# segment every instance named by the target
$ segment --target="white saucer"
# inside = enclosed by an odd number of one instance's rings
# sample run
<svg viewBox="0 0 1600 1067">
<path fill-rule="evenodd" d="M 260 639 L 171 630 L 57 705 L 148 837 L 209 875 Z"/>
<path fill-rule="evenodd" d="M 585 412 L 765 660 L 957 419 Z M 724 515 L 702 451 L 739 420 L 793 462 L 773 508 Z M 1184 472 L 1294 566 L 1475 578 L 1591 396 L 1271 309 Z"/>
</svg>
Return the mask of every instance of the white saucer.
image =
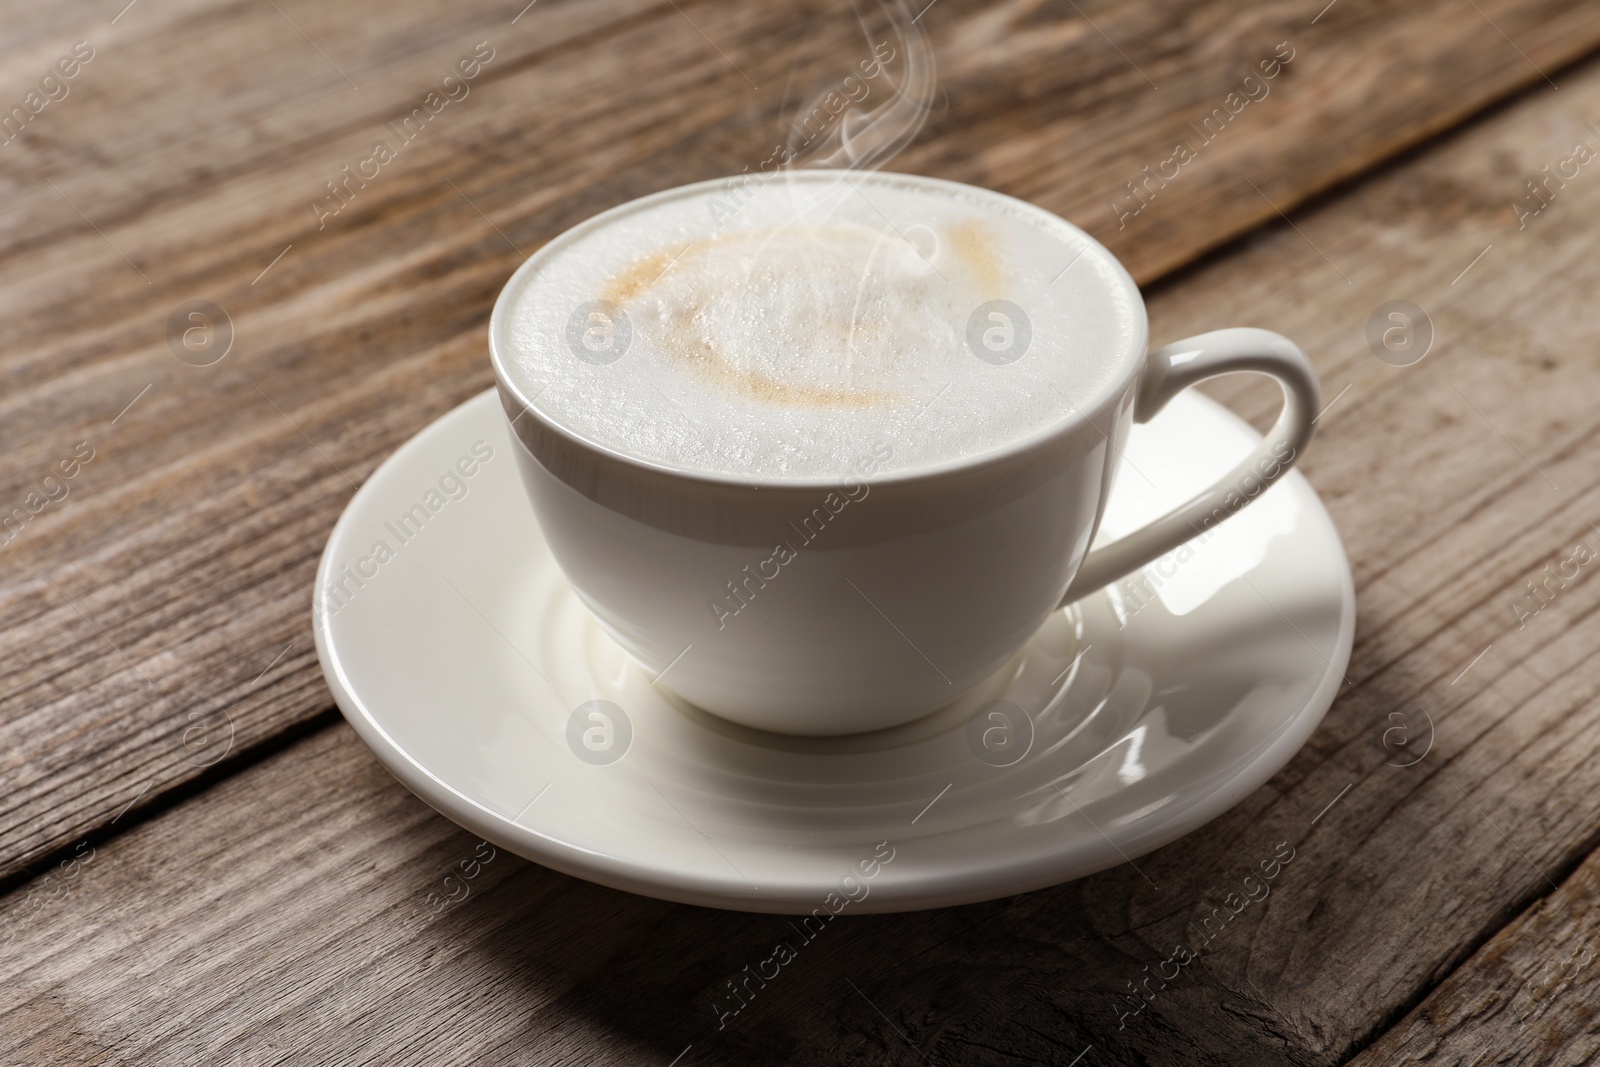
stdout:
<svg viewBox="0 0 1600 1067">
<path fill-rule="evenodd" d="M 1130 861 L 1206 823 L 1268 780 L 1305 743 L 1337 693 L 1353 645 L 1354 587 L 1340 540 L 1315 493 L 1297 472 L 1177 560 L 1152 566 L 1145 594 L 1125 582 L 1055 614 L 1013 664 L 959 704 L 903 728 L 835 740 L 760 734 L 674 703 L 588 617 L 549 556 L 522 489 L 498 400 L 487 391 L 426 428 L 383 464 L 357 493 L 332 533 L 319 569 L 318 591 L 349 567 L 369 576 L 344 577 L 344 603 L 314 612 L 318 656 L 344 715 L 390 771 L 435 809 L 485 839 L 555 870 L 624 890 L 697 905 L 775 913 L 883 912 L 951 905 L 1030 891 Z M 1135 427 L 1102 535 L 1109 539 L 1163 511 L 1230 468 L 1259 438 L 1232 414 L 1193 392 L 1180 395 L 1151 425 Z"/>
</svg>

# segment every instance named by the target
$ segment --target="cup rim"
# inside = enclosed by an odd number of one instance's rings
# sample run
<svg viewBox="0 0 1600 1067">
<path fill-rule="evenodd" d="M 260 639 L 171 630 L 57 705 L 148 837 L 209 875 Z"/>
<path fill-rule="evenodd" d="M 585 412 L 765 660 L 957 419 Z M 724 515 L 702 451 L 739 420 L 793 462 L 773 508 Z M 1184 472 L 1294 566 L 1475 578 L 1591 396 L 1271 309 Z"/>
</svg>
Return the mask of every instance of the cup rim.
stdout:
<svg viewBox="0 0 1600 1067">
<path fill-rule="evenodd" d="M 853 171 L 842 169 L 818 169 L 787 172 L 784 181 L 833 179 L 860 182 L 897 182 L 928 187 L 975 191 L 1043 215 L 1076 233 L 1085 244 L 1085 253 L 1099 255 L 1128 297 L 1135 317 L 1133 340 L 1119 356 L 1120 368 L 1092 400 L 1074 407 L 1065 417 L 994 448 L 934 463 L 863 478 L 875 487 L 913 483 L 1015 459 L 1071 434 L 1123 400 L 1141 373 L 1149 345 L 1148 311 L 1138 285 L 1118 258 L 1082 228 L 1038 205 L 986 188 L 945 179 L 888 171 Z M 488 328 L 488 345 L 493 372 L 502 397 L 511 399 L 521 415 L 530 415 L 546 431 L 595 458 L 652 475 L 729 488 L 827 489 L 855 476 L 848 474 L 794 477 L 755 476 L 693 469 L 640 457 L 583 436 L 539 409 L 507 370 L 509 344 L 504 336 L 514 299 L 538 269 L 574 240 L 627 214 L 724 185 L 730 178 L 716 178 L 673 187 L 630 200 L 589 217 L 549 240 L 524 261 L 502 287 L 493 307 Z M 527 440 L 513 429 L 513 436 Z"/>
</svg>

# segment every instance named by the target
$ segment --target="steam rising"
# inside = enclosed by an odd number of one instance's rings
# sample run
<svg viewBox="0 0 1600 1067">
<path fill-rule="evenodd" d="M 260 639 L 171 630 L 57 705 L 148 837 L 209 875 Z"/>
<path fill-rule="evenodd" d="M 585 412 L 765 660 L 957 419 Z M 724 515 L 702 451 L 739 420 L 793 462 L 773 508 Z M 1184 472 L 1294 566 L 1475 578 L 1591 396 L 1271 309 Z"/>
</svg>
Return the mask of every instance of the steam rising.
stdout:
<svg viewBox="0 0 1600 1067">
<path fill-rule="evenodd" d="M 883 64 L 882 78 L 888 83 L 888 95 L 869 107 L 849 106 L 819 139 L 808 137 L 797 125 L 790 141 L 793 167 L 866 171 L 880 169 L 914 139 L 931 112 L 936 88 L 935 62 L 930 45 L 903 0 L 876 0 L 876 7 L 888 22 L 888 36 L 877 43 L 858 2 L 857 19 L 872 55 L 881 59 L 879 51 L 885 43 L 892 47 L 892 58 Z M 802 116 L 826 110 L 827 99 L 840 95 L 836 88 L 819 93 L 798 112 Z M 862 105 L 872 101 L 881 92 L 875 83 L 862 99 Z"/>
</svg>

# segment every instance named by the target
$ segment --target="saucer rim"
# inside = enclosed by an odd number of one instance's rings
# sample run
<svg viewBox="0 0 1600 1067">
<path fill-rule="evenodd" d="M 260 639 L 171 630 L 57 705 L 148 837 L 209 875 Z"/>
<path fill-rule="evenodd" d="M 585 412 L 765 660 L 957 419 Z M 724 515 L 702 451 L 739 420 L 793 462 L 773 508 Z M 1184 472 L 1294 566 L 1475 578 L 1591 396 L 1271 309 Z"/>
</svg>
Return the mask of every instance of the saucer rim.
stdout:
<svg viewBox="0 0 1600 1067">
<path fill-rule="evenodd" d="M 493 844 L 560 873 L 622 891 L 683 904 L 754 913 L 802 914 L 811 910 L 826 891 L 812 881 L 776 885 L 753 892 L 734 879 L 702 874 L 693 878 L 555 838 L 523 824 L 458 791 L 427 768 L 393 738 L 354 692 L 329 633 L 331 618 L 319 608 L 319 592 L 334 570 L 335 547 L 342 545 L 360 509 L 357 501 L 393 467 L 403 467 L 447 421 L 472 419 L 475 404 L 500 410 L 496 390 L 492 387 L 460 403 L 419 430 L 373 471 L 345 506 L 324 547 L 312 593 L 314 642 L 325 677 L 341 714 L 384 767 L 408 789 L 447 818 Z M 1343 542 L 1318 494 L 1297 470 L 1285 478 L 1309 504 L 1304 521 L 1321 523 L 1340 564 L 1340 620 L 1335 648 L 1316 687 L 1268 741 L 1234 760 L 1237 773 L 1217 773 L 1215 782 L 1184 794 L 1184 801 L 1142 818 L 1133 826 L 1101 834 L 1105 845 L 1096 859 L 1087 860 L 1082 848 L 1024 856 L 1011 865 L 945 871 L 922 882 L 885 883 L 849 910 L 856 914 L 918 911 L 1005 898 L 1090 876 L 1171 843 L 1220 816 L 1271 779 L 1303 747 L 1333 705 L 1353 648 L 1356 610 L 1353 577 Z M 1196 399 L 1242 425 L 1248 425 L 1228 409 L 1204 396 Z M 1069 850 L 1077 859 L 1063 863 Z"/>
</svg>

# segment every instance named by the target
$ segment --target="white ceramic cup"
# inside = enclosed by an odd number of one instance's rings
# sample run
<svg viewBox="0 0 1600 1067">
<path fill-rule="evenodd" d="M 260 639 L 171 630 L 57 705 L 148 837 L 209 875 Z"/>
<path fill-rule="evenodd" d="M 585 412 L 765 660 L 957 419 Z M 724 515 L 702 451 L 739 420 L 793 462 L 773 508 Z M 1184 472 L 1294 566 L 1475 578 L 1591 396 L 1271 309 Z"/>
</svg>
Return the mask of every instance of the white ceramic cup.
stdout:
<svg viewBox="0 0 1600 1067">
<path fill-rule="evenodd" d="M 1236 512 L 1292 467 L 1311 436 L 1320 390 L 1309 361 L 1293 342 L 1268 330 L 1236 328 L 1205 333 L 1147 353 L 1149 323 L 1136 284 L 1119 265 L 1114 274 L 1126 291 L 1137 344 L 1107 356 L 1115 386 L 1062 422 L 980 457 L 876 475 L 858 470 L 840 479 L 754 483 L 740 477 L 684 471 L 632 457 L 575 435 L 542 413 L 518 383 L 508 344 L 509 308 L 524 281 L 575 237 L 665 198 L 702 195 L 723 183 L 708 182 L 663 192 L 611 209 L 552 240 L 517 270 L 497 301 L 488 331 L 491 357 L 525 486 L 550 549 L 579 596 L 610 635 L 664 687 L 709 712 L 761 730 L 814 735 L 858 733 L 903 724 L 949 703 L 1002 667 L 1056 609 L 1149 563 Z M 1258 449 L 1224 478 L 1157 522 L 1089 552 L 1132 421 L 1150 420 L 1179 391 L 1217 375 L 1241 370 L 1277 377 L 1286 397 L 1282 413 Z M 814 546 L 797 542 L 818 508 L 820 522 L 845 506 L 852 512 Z M 938 180 L 894 175 L 892 180 L 967 191 L 1043 213 L 1009 198 Z M 806 180 L 839 180 L 840 174 L 805 172 Z"/>
</svg>

